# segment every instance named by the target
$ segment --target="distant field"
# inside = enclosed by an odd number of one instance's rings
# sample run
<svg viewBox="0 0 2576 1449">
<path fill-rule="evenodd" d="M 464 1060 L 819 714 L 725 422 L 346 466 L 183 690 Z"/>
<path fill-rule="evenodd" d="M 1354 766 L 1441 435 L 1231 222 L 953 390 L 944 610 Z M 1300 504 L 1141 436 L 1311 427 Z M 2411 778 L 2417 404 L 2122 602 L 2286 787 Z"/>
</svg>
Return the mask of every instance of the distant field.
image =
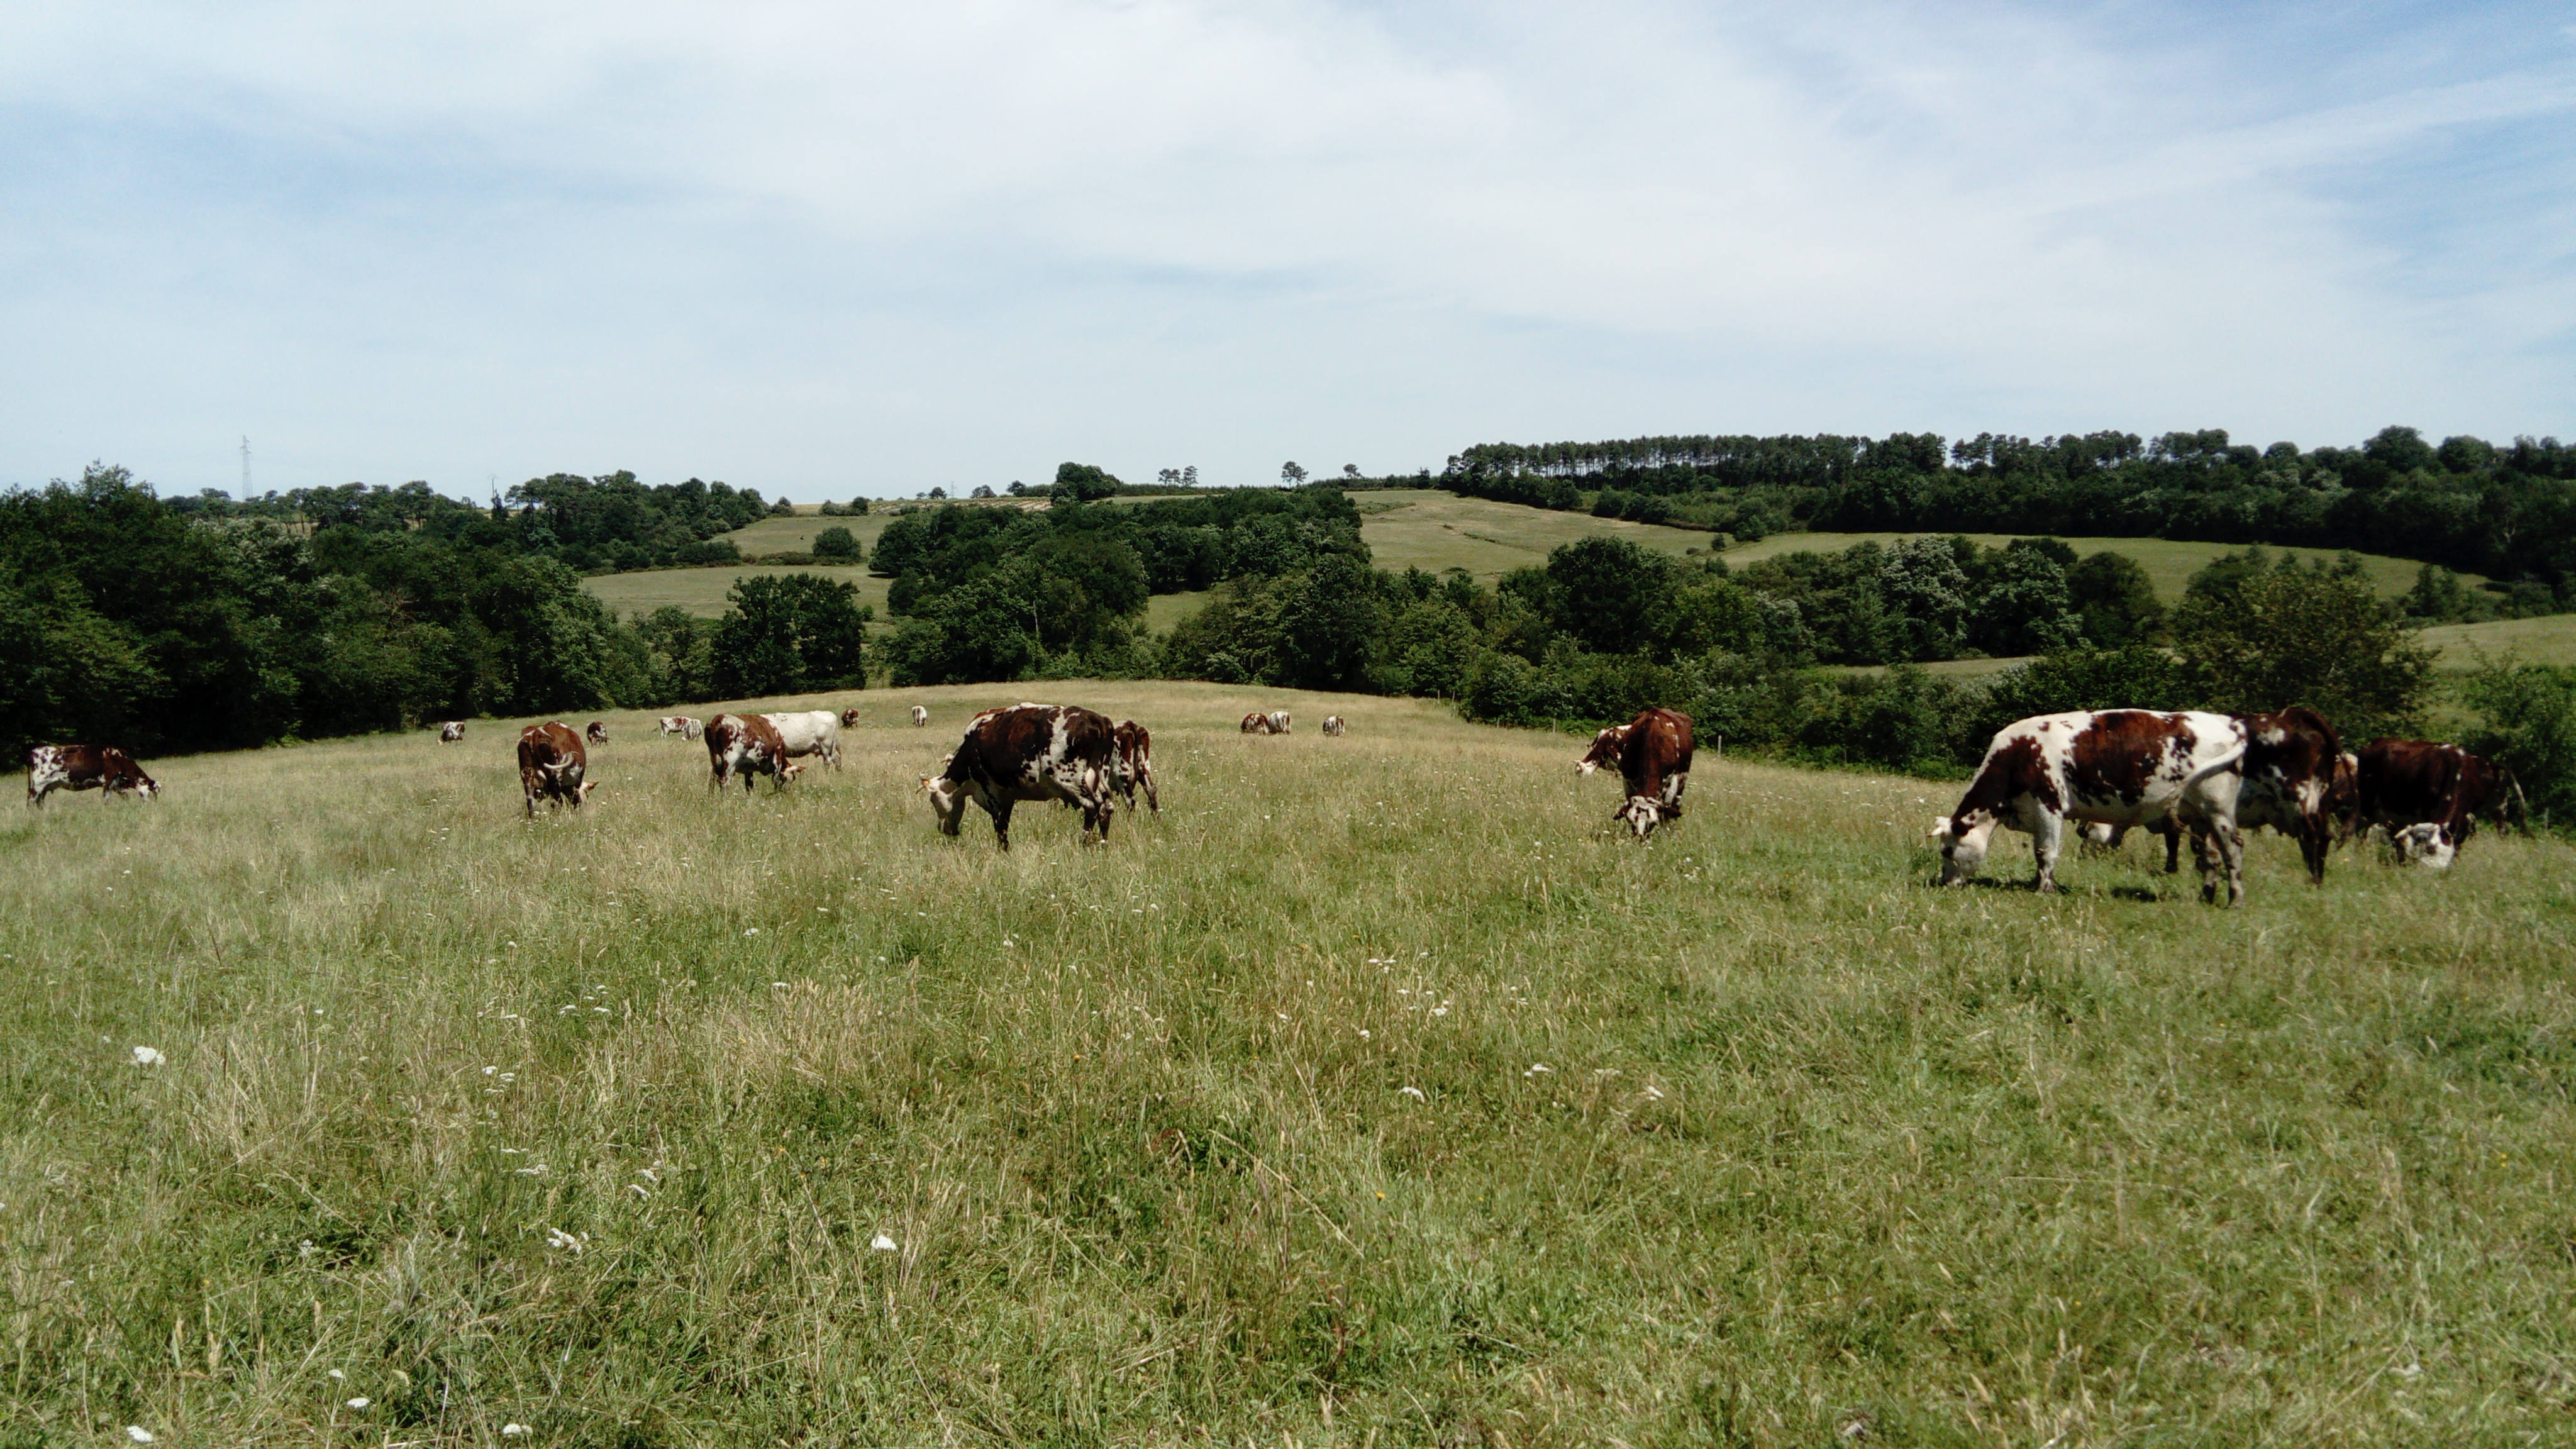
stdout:
<svg viewBox="0 0 2576 1449">
<path fill-rule="evenodd" d="M 1670 554 L 1709 549 L 1717 536 L 1706 532 L 1631 523 L 1456 496 L 1441 490 L 1381 490 L 1350 495 L 1363 513 L 1362 533 L 1377 567 L 1397 571 L 1416 566 L 1435 573 L 1459 567 L 1487 582 L 1513 568 L 1544 563 L 1550 550 L 1577 539 L 1597 535 L 1619 536 Z"/>
<path fill-rule="evenodd" d="M 817 574 L 856 585 L 859 602 L 874 605 L 881 620 L 885 614 L 890 580 L 871 577 L 864 567 L 745 565 L 701 568 L 650 570 L 591 577 L 583 580 L 587 589 L 622 617 L 633 617 L 670 604 L 704 617 L 722 616 L 727 606 L 727 594 L 736 578 L 759 574 Z M 782 549 L 792 545 L 772 545 Z"/>
<path fill-rule="evenodd" d="M 2146 570 L 2160 598 L 2169 605 L 2180 598 L 2192 574 L 2222 554 L 2243 551 L 2240 545 L 2182 542 L 2151 538 L 2069 537 L 2061 539 L 2080 555 L 2108 550 L 2132 558 Z M 1866 541 L 1886 545 L 1913 537 L 1936 536 L 1923 533 L 1841 533 L 1811 532 L 1780 534 L 1732 548 L 1723 555 L 1731 566 L 1789 553 L 1839 551 Z M 2421 565 L 2417 561 L 2367 554 L 2362 556 L 2370 582 L 2383 597 L 2395 597 L 2412 587 Z M 1997 548 L 2021 534 L 1968 534 L 1979 544 Z M 2304 559 L 2336 557 L 2333 551 L 2266 548 L 2271 553 L 2287 553 Z M 2485 583 L 2484 575 L 2461 574 L 2471 588 Z"/>
<path fill-rule="evenodd" d="M 0 1445 L 281 1446 L 1059 1445 L 1471 1449 L 2565 1444 L 2576 1144 L 2576 849 L 2483 831 L 2444 876 L 2340 851 L 2316 889 L 2277 836 L 2250 841 L 2245 908 L 2209 910 L 2145 841 L 2064 864 L 2065 895 L 2033 895 L 2026 836 L 2004 836 L 1979 887 L 1936 891 L 1923 827 L 1958 789 L 1865 772 L 1813 773 L 1700 755 L 1683 818 L 1644 846 L 1607 830 L 1616 783 L 1574 773 L 1577 738 L 1475 727 L 1430 702 L 1190 685 L 1076 681 L 823 696 L 756 707 L 858 706 L 841 769 L 712 796 L 704 751 L 615 711 L 583 811 L 523 820 L 508 720 L 476 720 L 456 747 L 416 732 L 157 761 L 159 801 L 70 800 L 1 816 L 0 1289 Z M 1029 697 L 1084 703 L 1153 728 L 1163 804 L 1086 849 L 1066 809 L 1023 805 L 1006 855 L 979 810 L 943 839 L 918 788 L 976 707 Z M 1293 708 L 1294 735 L 1245 738 L 1233 722 L 1248 709 Z"/>
<path fill-rule="evenodd" d="M 2576 615 L 2557 615 L 2535 618 L 2435 627 L 2424 631 L 2424 640 L 2442 649 L 2444 667 L 2465 668 L 2476 664 L 2481 653 L 2498 658 L 2511 654 L 2523 662 L 2563 666 L 2576 665 Z"/>
</svg>

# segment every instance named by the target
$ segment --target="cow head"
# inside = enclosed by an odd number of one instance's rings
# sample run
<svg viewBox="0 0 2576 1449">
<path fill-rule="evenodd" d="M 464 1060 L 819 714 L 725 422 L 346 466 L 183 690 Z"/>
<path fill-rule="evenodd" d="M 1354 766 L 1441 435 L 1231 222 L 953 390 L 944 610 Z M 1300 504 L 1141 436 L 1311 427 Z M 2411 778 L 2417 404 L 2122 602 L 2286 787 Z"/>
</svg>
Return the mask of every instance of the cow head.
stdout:
<svg viewBox="0 0 2576 1449">
<path fill-rule="evenodd" d="M 1938 817 L 1927 835 L 1941 852 L 1942 870 L 1937 884 L 1947 886 L 1964 885 L 1983 863 L 1997 820 L 1991 813 L 1979 810 L 1960 817 Z"/>
<path fill-rule="evenodd" d="M 855 708 L 849 708 L 841 712 L 839 719 L 840 725 L 844 728 L 856 728 L 860 712 Z"/>
<path fill-rule="evenodd" d="M 1637 795 L 1626 799 L 1614 817 L 1628 824 L 1637 839 L 1644 840 L 1669 812 L 1666 806 L 1652 797 Z"/>
<path fill-rule="evenodd" d="M 2448 869 L 2456 858 L 2457 844 L 2447 826 L 2434 823 L 2420 823 L 2394 833 L 2392 841 L 2401 859 L 2437 870 Z"/>
<path fill-rule="evenodd" d="M 1613 726 L 1600 731 L 1595 735 L 1587 753 L 1577 761 L 1576 766 L 1580 774 L 1588 776 L 1603 765 L 1615 766 L 1619 763 L 1621 749 L 1630 726 Z"/>
<path fill-rule="evenodd" d="M 137 769 L 129 781 L 129 787 L 136 796 L 147 799 L 156 798 L 160 792 L 160 788 L 155 780 Z"/>
<path fill-rule="evenodd" d="M 941 775 L 921 776 L 919 788 L 930 797 L 941 833 L 953 837 L 958 835 L 965 798 L 957 783 Z"/>
</svg>

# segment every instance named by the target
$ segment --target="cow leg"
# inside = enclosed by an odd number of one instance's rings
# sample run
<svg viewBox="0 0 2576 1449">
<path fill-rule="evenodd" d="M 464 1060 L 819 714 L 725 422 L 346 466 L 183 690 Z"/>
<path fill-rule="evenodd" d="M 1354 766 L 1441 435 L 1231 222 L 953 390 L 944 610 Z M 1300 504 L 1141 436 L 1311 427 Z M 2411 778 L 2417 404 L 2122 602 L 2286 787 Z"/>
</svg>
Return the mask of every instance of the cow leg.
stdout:
<svg viewBox="0 0 2576 1449">
<path fill-rule="evenodd" d="M 2178 873 L 2179 854 L 2182 841 L 2182 827 L 2169 815 L 2154 828 L 2163 838 L 2166 851 L 2165 873 L 2170 874 Z"/>
<path fill-rule="evenodd" d="M 1015 804 L 1014 800 L 1006 796 L 996 800 L 988 800 L 983 803 L 991 816 L 1000 848 L 1005 851 L 1009 850 L 1008 828 Z"/>
<path fill-rule="evenodd" d="M 2232 908 L 2241 903 L 2244 894 L 2242 878 L 2242 835 L 2230 823 L 2211 821 L 2205 830 L 2196 826 L 2192 832 L 2196 863 L 2200 866 L 2204 881 L 2203 898 L 2205 902 L 2217 904 L 2222 877 L 2227 891 L 2226 905 Z"/>
<path fill-rule="evenodd" d="M 2329 826 L 2322 817 L 2302 818 L 2298 835 L 2304 863 L 2310 875 L 2312 886 L 2322 886 L 2328 852 L 2332 843 Z"/>
<path fill-rule="evenodd" d="M 2033 887 L 2039 893 L 2053 893 L 2059 889 L 2053 876 L 2062 847 L 2064 828 L 2063 817 L 2052 811 L 2042 810 L 2030 824 L 2036 868 Z"/>
<path fill-rule="evenodd" d="M 1159 807 L 1155 782 L 1149 767 L 1140 769 L 1140 776 L 1149 808 L 1154 813 L 1159 814 Z"/>
</svg>

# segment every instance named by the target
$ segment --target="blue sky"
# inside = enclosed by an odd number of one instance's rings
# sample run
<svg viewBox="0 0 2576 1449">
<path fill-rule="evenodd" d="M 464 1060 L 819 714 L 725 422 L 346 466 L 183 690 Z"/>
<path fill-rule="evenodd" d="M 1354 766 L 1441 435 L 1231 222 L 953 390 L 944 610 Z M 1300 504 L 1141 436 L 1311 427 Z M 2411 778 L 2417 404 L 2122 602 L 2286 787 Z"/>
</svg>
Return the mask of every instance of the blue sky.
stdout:
<svg viewBox="0 0 2576 1449">
<path fill-rule="evenodd" d="M 258 488 L 421 478 L 461 495 L 551 470 L 719 478 L 804 500 L 1038 479 L 1076 458 L 1138 480 L 1186 464 L 1221 484 L 1275 481 L 1280 463 L 1411 471 L 1469 444 L 1680 432 L 2230 430 L 2246 441 L 2353 442 L 2394 421 L 2438 435 L 2576 434 L 2576 6 L 1218 3 L 962 0 L 922 5 L 488 5 L 0 6 L 0 485 L 40 483 L 104 458 L 174 491 L 236 487 L 247 434 Z"/>
</svg>

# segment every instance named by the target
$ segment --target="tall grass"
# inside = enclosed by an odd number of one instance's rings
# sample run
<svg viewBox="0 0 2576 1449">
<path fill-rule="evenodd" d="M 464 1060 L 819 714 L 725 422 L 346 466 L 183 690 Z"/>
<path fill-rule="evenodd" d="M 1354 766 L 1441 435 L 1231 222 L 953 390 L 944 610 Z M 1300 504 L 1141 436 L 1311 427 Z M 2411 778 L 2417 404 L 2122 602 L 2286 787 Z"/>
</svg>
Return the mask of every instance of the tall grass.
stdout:
<svg viewBox="0 0 2576 1449">
<path fill-rule="evenodd" d="M 2072 862 L 2062 898 L 2021 890 L 2027 857 L 1999 848 L 1992 887 L 1937 893 L 1919 837 L 1943 787 L 1702 761 L 1684 818 L 1643 847 L 1606 831 L 1614 787 L 1574 775 L 1575 741 L 1474 728 L 1413 702 L 1127 683 L 1043 688 L 1153 726 L 1166 807 L 1085 850 L 1070 812 L 1024 808 L 1007 856 L 975 813 L 949 842 L 913 789 L 970 711 L 1012 689 L 870 692 L 843 771 L 711 799 L 701 752 L 615 715 L 587 810 L 522 822 L 508 726 L 168 762 L 158 803 L 63 799 L 0 830 L 0 1445 L 101 1441 L 137 1424 L 167 1443 L 1981 1444 L 2533 1443 L 2576 1426 L 2571 1320 L 2576 856 L 2562 845 L 2480 835 L 2446 877 L 2341 854 L 2315 891 L 2284 840 L 2252 846 L 2246 910 L 2211 911 L 2143 851 Z M 1300 733 L 1247 739 L 1232 721 L 1284 703 Z"/>
</svg>

